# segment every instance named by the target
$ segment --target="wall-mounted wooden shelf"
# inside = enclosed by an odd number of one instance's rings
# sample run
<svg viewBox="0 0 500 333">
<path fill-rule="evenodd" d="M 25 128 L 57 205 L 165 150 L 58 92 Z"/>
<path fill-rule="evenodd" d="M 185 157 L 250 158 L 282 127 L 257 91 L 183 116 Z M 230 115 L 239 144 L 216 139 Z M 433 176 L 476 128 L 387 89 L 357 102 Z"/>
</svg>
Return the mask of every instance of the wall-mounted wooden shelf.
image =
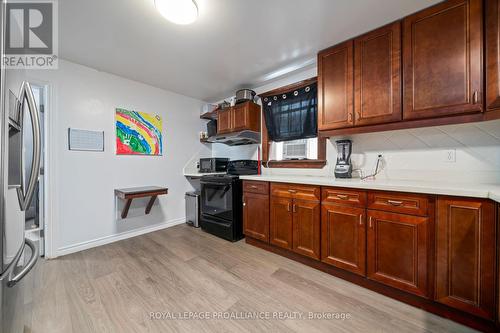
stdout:
<svg viewBox="0 0 500 333">
<path fill-rule="evenodd" d="M 154 203 L 158 195 L 168 194 L 168 188 L 155 186 L 147 186 L 145 187 L 140 187 L 119 189 L 115 189 L 115 196 L 121 199 L 126 200 L 126 203 L 122 211 L 121 216 L 123 219 L 127 217 L 130 206 L 134 198 L 151 197 L 147 205 L 145 210 L 145 214 L 149 214 Z"/>
</svg>

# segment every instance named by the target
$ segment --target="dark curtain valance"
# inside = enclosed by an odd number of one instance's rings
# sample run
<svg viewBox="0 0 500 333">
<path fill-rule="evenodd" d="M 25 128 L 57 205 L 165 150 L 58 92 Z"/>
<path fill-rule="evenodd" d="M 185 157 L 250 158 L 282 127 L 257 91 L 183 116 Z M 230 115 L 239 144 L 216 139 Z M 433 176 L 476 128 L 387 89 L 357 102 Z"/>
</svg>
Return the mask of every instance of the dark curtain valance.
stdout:
<svg viewBox="0 0 500 333">
<path fill-rule="evenodd" d="M 317 82 L 282 94 L 262 97 L 262 100 L 265 120 L 270 140 L 276 142 L 287 141 L 301 139 L 312 138 L 317 136 Z"/>
</svg>

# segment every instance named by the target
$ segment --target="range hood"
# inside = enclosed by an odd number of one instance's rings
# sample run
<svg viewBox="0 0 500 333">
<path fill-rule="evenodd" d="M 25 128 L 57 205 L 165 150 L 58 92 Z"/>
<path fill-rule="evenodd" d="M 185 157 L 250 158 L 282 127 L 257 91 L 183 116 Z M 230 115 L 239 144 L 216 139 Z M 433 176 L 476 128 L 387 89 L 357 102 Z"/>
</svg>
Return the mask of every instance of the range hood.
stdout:
<svg viewBox="0 0 500 333">
<path fill-rule="evenodd" d="M 242 131 L 224 134 L 219 134 L 215 136 L 207 138 L 207 141 L 211 143 L 220 143 L 225 144 L 231 146 L 236 146 L 243 145 L 256 144 L 260 143 L 261 134 L 262 133 L 248 130 L 244 130 Z"/>
</svg>

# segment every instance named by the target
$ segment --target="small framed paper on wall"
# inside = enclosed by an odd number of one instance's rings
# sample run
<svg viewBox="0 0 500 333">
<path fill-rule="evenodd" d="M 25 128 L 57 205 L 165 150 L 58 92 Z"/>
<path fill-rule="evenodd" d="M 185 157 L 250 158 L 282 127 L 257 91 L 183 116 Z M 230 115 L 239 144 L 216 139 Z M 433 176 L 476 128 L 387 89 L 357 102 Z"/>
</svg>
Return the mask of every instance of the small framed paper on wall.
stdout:
<svg viewBox="0 0 500 333">
<path fill-rule="evenodd" d="M 82 151 L 93 151 L 104 152 L 104 131 L 97 131 L 68 128 L 68 138 L 69 150 Z"/>
</svg>

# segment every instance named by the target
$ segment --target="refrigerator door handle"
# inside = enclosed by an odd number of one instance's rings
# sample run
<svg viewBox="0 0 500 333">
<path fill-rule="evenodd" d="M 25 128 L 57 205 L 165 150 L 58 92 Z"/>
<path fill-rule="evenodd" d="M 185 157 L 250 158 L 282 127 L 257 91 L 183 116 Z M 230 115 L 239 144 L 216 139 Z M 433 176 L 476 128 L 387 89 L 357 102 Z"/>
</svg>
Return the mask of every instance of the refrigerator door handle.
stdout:
<svg viewBox="0 0 500 333">
<path fill-rule="evenodd" d="M 36 246 L 32 241 L 27 238 L 25 238 L 25 245 L 27 245 L 31 250 L 31 257 L 27 264 L 19 273 L 12 277 L 14 270 L 11 271 L 7 285 L 8 287 L 12 287 L 15 285 L 25 277 L 31 270 L 35 265 L 38 260 L 39 255 L 38 254 L 38 250 Z M 17 265 L 17 261 L 16 264 L 14 265 Z M 19 257 L 22 258 L 22 256 Z"/>
<path fill-rule="evenodd" d="M 27 102 L 31 120 L 33 133 L 33 160 L 31 168 L 30 176 L 26 192 L 24 194 L 24 181 L 17 190 L 18 198 L 21 210 L 24 211 L 27 209 L 31 202 L 32 197 L 36 188 L 40 172 L 41 154 L 41 128 L 39 115 L 38 111 L 30 84 L 26 81 L 24 81 L 21 86 L 19 97 L 20 99 L 20 122 L 22 127 L 23 121 L 23 115 L 22 108 L 25 98 Z M 23 168 L 23 163 L 21 163 L 21 167 Z"/>
</svg>

